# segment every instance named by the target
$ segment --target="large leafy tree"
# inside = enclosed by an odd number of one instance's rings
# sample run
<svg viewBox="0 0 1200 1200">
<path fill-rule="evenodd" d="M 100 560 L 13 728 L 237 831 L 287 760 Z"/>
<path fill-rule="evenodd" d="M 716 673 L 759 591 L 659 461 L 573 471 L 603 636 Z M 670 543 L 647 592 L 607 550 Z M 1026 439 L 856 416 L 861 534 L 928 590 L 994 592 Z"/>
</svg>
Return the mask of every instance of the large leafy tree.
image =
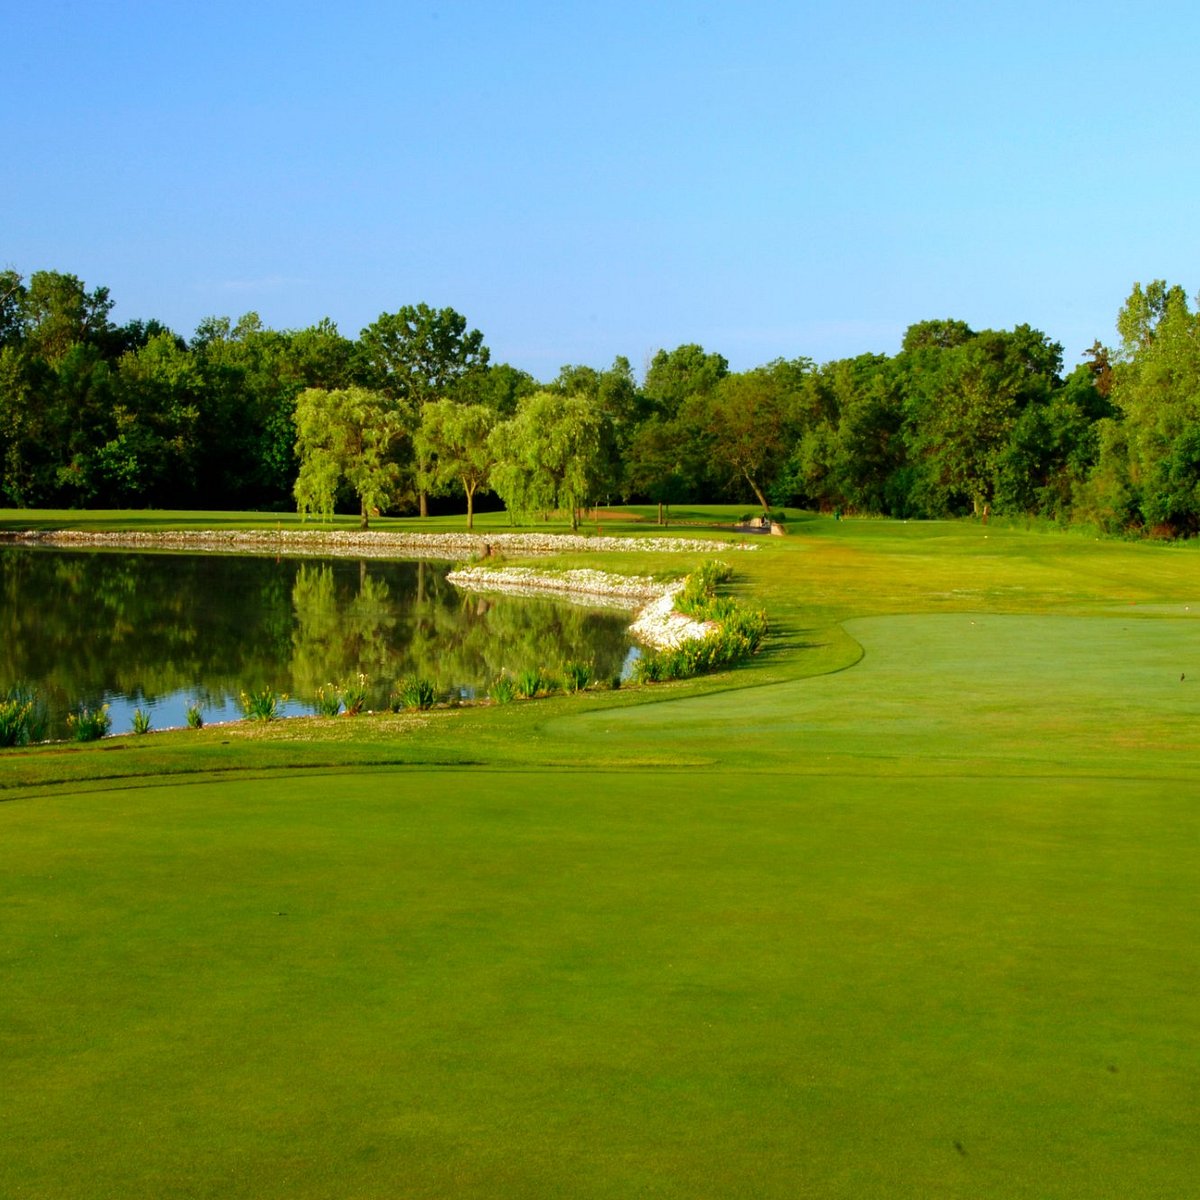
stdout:
<svg viewBox="0 0 1200 1200">
<path fill-rule="evenodd" d="M 165 505 L 195 496 L 197 462 L 200 452 L 196 433 L 203 396 L 202 384 L 194 358 L 178 338 L 168 331 L 152 335 L 144 345 L 123 354 L 117 364 L 117 417 L 121 428 L 110 450 L 136 465 L 137 484 L 130 494 L 141 500 Z"/>
<path fill-rule="evenodd" d="M 653 357 L 647 369 L 643 385 L 644 395 L 654 408 L 669 419 L 675 416 L 685 401 L 693 397 L 710 395 L 722 379 L 729 374 L 728 362 L 721 354 L 707 352 L 698 344 L 690 343 L 682 345 L 671 351 L 660 349 Z"/>
<path fill-rule="evenodd" d="M 702 401 L 700 417 L 708 433 L 712 465 L 731 481 L 738 480 L 747 485 L 765 513 L 769 508 L 766 492 L 787 460 L 795 431 L 793 377 L 791 372 L 770 366 L 722 378 L 711 396 Z"/>
<path fill-rule="evenodd" d="M 670 506 L 684 501 L 693 489 L 685 466 L 686 442 L 676 423 L 655 415 L 638 427 L 630 443 L 625 460 L 626 481 L 632 494 L 646 496 L 658 505 L 658 523 L 663 526 L 669 517 Z"/>
<path fill-rule="evenodd" d="M 380 512 L 393 504 L 401 474 L 394 455 L 401 441 L 412 434 L 411 412 L 404 404 L 382 393 L 358 387 L 337 390 L 307 389 L 297 398 L 295 411 L 296 451 L 300 466 L 294 489 L 299 511 L 304 515 L 315 514 L 327 521 L 333 515 L 340 486 L 345 482 L 358 498 L 362 529 L 368 529 L 371 514 Z"/>
<path fill-rule="evenodd" d="M 490 355 L 479 329 L 468 329 L 466 319 L 452 308 L 435 309 L 423 303 L 403 307 L 394 314 L 384 314 L 362 331 L 358 341 L 369 386 L 409 405 L 419 420 L 424 405 L 443 399 L 472 399 L 482 386 Z M 427 496 L 431 483 L 430 464 L 418 455 L 415 468 L 421 516 L 427 516 Z"/>
<path fill-rule="evenodd" d="M 926 512 L 971 510 L 985 516 L 996 503 L 1003 463 L 1019 420 L 1028 407 L 1047 404 L 1053 389 L 1060 386 L 1061 346 L 1024 324 L 1011 331 L 984 331 L 947 348 L 927 345 L 901 355 L 906 397 L 906 434 L 908 446 L 920 472 L 914 487 L 916 503 Z"/>
<path fill-rule="evenodd" d="M 582 398 L 592 405 L 602 422 L 603 442 L 597 484 L 605 496 L 628 493 L 627 467 L 632 441 L 639 427 L 651 413 L 651 407 L 637 387 L 629 360 L 623 356 L 616 356 L 611 367 L 604 370 L 578 365 L 565 365 L 548 390 L 567 396 Z"/>
<path fill-rule="evenodd" d="M 1183 289 L 1158 280 L 1145 287 L 1136 284 L 1117 320 L 1122 345 L 1113 372 L 1111 399 L 1115 408 L 1114 423 L 1122 427 L 1101 429 L 1102 450 L 1095 483 L 1109 489 L 1110 520 L 1118 524 L 1132 516 L 1136 522 L 1174 535 L 1200 532 L 1200 313 L 1192 312 Z"/>
<path fill-rule="evenodd" d="M 100 286 L 89 292 L 76 276 L 53 271 L 33 272 L 22 298 L 25 343 L 28 350 L 56 366 L 74 345 L 89 344 L 101 346 L 111 330 L 108 315 L 112 307 L 108 289 Z"/>
<path fill-rule="evenodd" d="M 495 448 L 489 437 L 498 420 L 494 410 L 483 404 L 459 405 L 447 399 L 425 405 L 415 439 L 417 454 L 430 464 L 429 471 L 433 489 L 439 491 L 456 485 L 462 488 L 467 502 L 467 528 L 473 529 L 474 498 L 479 489 L 487 485 L 495 462 Z"/>
<path fill-rule="evenodd" d="M 99 450 L 113 435 L 112 368 L 107 356 L 113 327 L 107 318 L 112 305 L 105 287 L 89 291 L 75 275 L 39 270 L 26 283 L 16 272 L 6 272 L 0 281 L 0 438 L 3 454 L 3 493 L 13 502 L 27 504 L 62 502 L 73 504 L 122 498 L 109 493 Z"/>
<path fill-rule="evenodd" d="M 603 461 L 604 421 L 593 405 L 581 397 L 565 397 L 545 390 L 523 399 L 514 417 L 496 426 L 490 443 L 497 461 L 491 475 L 493 487 L 514 516 L 555 509 L 566 509 L 571 513 L 572 528 L 578 528 L 578 511 L 596 491 Z"/>
</svg>

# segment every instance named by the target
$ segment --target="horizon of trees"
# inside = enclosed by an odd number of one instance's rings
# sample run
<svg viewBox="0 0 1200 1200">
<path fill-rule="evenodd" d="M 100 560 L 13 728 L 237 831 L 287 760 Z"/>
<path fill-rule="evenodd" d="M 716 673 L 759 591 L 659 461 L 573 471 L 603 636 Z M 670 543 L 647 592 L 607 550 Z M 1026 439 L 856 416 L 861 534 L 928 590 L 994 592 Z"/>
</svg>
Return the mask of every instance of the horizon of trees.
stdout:
<svg viewBox="0 0 1200 1200">
<path fill-rule="evenodd" d="M 897 355 L 865 354 L 820 364 L 799 356 L 732 373 L 724 356 L 692 343 L 655 353 L 640 384 L 624 356 L 605 368 L 568 364 L 548 382 L 491 358 L 482 334 L 452 309 L 416 304 L 383 315 L 350 340 L 328 318 L 302 330 L 272 331 L 256 315 L 206 318 L 188 340 L 153 319 L 113 324 L 109 291 L 57 271 L 0 272 L 0 506 L 298 509 L 321 517 L 336 511 L 427 513 L 430 497 L 461 496 L 470 518 L 484 496 L 520 517 L 605 503 L 726 501 L 909 517 L 1008 514 L 1090 523 L 1106 530 L 1178 537 L 1200 533 L 1200 317 L 1180 287 L 1161 281 L 1135 285 L 1117 317 L 1118 345 L 1094 343 L 1077 367 L 1065 372 L 1061 346 L 1036 329 L 974 330 L 958 319 L 924 320 L 909 327 Z"/>
</svg>

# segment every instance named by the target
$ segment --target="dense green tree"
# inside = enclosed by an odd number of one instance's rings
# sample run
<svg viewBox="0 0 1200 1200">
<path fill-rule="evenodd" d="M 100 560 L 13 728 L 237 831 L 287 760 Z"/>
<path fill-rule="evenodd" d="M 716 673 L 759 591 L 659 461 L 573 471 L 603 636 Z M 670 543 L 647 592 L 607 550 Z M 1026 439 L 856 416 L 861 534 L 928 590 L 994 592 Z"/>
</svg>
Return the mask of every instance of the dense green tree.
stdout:
<svg viewBox="0 0 1200 1200">
<path fill-rule="evenodd" d="M 423 303 L 403 307 L 395 314 L 384 314 L 362 331 L 359 342 L 369 385 L 409 405 L 418 418 L 424 405 L 442 399 L 473 399 L 481 386 L 490 355 L 479 330 L 468 330 L 466 319 L 452 308 L 434 309 Z M 418 456 L 415 467 L 421 517 L 427 516 L 427 496 L 430 484 L 429 464 Z"/>
<path fill-rule="evenodd" d="M 173 334 L 164 331 L 149 338 L 141 348 L 125 352 L 118 362 L 116 392 L 125 445 L 137 462 L 137 482 L 128 497 L 166 506 L 196 497 L 196 471 L 200 450 L 197 432 L 204 387 L 194 358 Z"/>
<path fill-rule="evenodd" d="M 640 424 L 649 416 L 651 408 L 637 387 L 629 360 L 619 355 L 609 369 L 601 370 L 585 366 L 564 366 L 549 390 L 568 396 L 583 398 L 593 405 L 602 422 L 603 444 L 601 448 L 597 480 L 598 491 L 607 497 L 627 494 L 626 465 L 632 440 Z"/>
<path fill-rule="evenodd" d="M 539 386 L 533 376 L 506 363 L 488 364 L 486 369 L 470 371 L 459 381 L 454 390 L 454 399 L 459 402 L 484 404 L 502 418 L 513 415 L 521 399 L 539 390 Z"/>
<path fill-rule="evenodd" d="M 909 326 L 902 340 L 902 353 L 912 354 L 925 350 L 940 350 L 951 349 L 969 342 L 976 335 L 965 322 L 953 319 L 927 320 Z"/>
<path fill-rule="evenodd" d="M 356 374 L 359 368 L 357 347 L 354 342 L 340 334 L 335 323 L 326 317 L 315 324 L 287 335 L 287 369 L 301 391 L 305 386 L 334 390 L 351 386 L 357 382 Z"/>
<path fill-rule="evenodd" d="M 969 510 L 985 517 L 995 505 L 1002 463 L 1021 414 L 1030 406 L 1047 403 L 1053 388 L 1060 385 L 1061 347 L 1024 324 L 1009 332 L 984 331 L 948 349 L 916 351 L 906 357 L 906 433 L 910 454 L 920 467 L 914 498 L 920 510 L 935 513 Z"/>
<path fill-rule="evenodd" d="M 18 345 L 24 340 L 24 305 L 26 290 L 23 277 L 15 270 L 10 269 L 0 272 L 0 348 Z"/>
<path fill-rule="evenodd" d="M 686 443 L 675 423 L 656 414 L 638 426 L 629 446 L 626 459 L 626 480 L 632 494 L 645 496 L 657 504 L 659 525 L 666 523 L 671 505 L 686 501 L 691 489 L 684 461 Z"/>
<path fill-rule="evenodd" d="M 662 348 L 655 354 L 648 367 L 643 384 L 643 393 L 652 406 L 669 420 L 675 416 L 684 402 L 691 397 L 710 395 L 719 383 L 729 372 L 728 361 L 721 354 L 705 352 L 698 344 L 684 344 L 669 352 Z"/>
<path fill-rule="evenodd" d="M 1097 461 L 1099 449 L 1098 433 L 1101 420 L 1112 414 L 1112 407 L 1098 387 L 1094 373 L 1087 365 L 1080 365 L 1059 388 L 1052 389 L 1046 403 L 1027 405 L 1018 417 L 998 464 L 996 500 L 998 511 L 1040 514 L 1061 521 L 1069 517 L 1080 490 Z"/>
<path fill-rule="evenodd" d="M 788 376 L 769 367 L 727 376 L 721 380 L 712 394 L 702 400 L 702 418 L 709 440 L 712 467 L 732 480 L 743 480 L 765 513 L 770 509 L 766 493 L 787 460 L 794 432 L 794 392 L 790 389 Z"/>
<path fill-rule="evenodd" d="M 1158 280 L 1145 287 L 1136 284 L 1116 322 L 1122 339 L 1120 357 L 1114 368 L 1111 398 L 1122 432 L 1101 430 L 1102 446 L 1094 498 L 1102 481 L 1109 494 L 1110 522 L 1117 523 L 1132 510 L 1138 524 L 1174 535 L 1200 532 L 1200 314 L 1192 312 L 1183 289 Z"/>
<path fill-rule="evenodd" d="M 73 346 L 84 344 L 100 345 L 110 331 L 108 315 L 113 305 L 107 288 L 99 287 L 89 292 L 76 276 L 53 271 L 37 271 L 31 276 L 22 298 L 24 339 L 28 351 L 55 367 Z"/>
<path fill-rule="evenodd" d="M 197 442 L 196 486 L 210 504 L 255 507 L 285 498 L 296 475 L 292 408 L 301 384 L 289 366 L 288 336 L 265 328 L 257 313 L 250 312 L 233 322 L 227 317 L 208 317 L 198 326 L 191 348 L 200 382 Z"/>
</svg>

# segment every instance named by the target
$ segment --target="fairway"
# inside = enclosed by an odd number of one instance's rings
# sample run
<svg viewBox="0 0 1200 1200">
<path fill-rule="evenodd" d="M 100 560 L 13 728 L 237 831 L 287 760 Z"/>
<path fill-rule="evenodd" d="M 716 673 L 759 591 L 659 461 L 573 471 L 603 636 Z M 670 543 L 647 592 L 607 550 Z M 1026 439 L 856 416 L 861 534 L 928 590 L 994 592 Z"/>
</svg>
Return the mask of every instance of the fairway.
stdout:
<svg viewBox="0 0 1200 1200">
<path fill-rule="evenodd" d="M 1200 1172 L 1199 1098 L 1200 628 L 1194 554 L 1010 532 L 987 543 L 954 529 L 824 523 L 737 564 L 739 593 L 765 596 L 777 631 L 774 647 L 741 672 L 717 680 L 445 715 L 420 728 L 363 720 L 352 740 L 294 741 L 283 724 L 250 742 L 221 731 L 169 734 L 144 749 L 8 753 L 27 784 L 0 790 L 0 1197 L 211 1197 L 1188 1197 Z"/>
</svg>

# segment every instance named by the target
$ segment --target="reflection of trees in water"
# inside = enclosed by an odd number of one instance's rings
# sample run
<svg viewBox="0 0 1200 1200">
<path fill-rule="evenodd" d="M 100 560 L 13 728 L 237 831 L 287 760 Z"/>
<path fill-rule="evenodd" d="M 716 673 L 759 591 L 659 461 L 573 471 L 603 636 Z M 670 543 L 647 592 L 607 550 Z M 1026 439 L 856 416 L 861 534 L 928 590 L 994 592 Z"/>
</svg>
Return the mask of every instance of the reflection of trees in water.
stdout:
<svg viewBox="0 0 1200 1200">
<path fill-rule="evenodd" d="M 625 622 L 621 618 L 542 600 L 490 597 L 461 593 L 446 581 L 446 568 L 416 563 L 400 579 L 376 577 L 377 564 L 360 564 L 356 576 L 341 563 L 301 564 L 294 586 L 293 678 L 297 694 L 311 695 L 317 687 L 359 670 L 370 677 L 372 705 L 382 705 L 403 676 L 416 675 L 433 680 L 442 690 L 483 686 L 503 670 L 516 671 L 530 666 L 553 667 L 572 657 L 596 662 L 598 674 L 616 674 L 626 653 Z"/>
<path fill-rule="evenodd" d="M 318 687 L 361 671 L 371 677 L 371 705 L 380 706 L 401 676 L 418 673 L 445 689 L 485 684 L 502 671 L 541 666 L 553 670 L 569 658 L 592 660 L 599 676 L 619 671 L 627 646 L 623 618 L 544 600 L 471 595 L 452 588 L 442 564 L 62 551 L 0 547 L 0 688 L 21 680 L 35 685 L 59 714 L 78 703 L 97 705 L 105 694 L 122 694 L 140 703 L 184 691 L 215 707 L 243 689 L 267 687 L 310 698 Z"/>
<path fill-rule="evenodd" d="M 398 606 L 388 581 L 371 572 L 366 562 L 337 565 L 348 568 L 336 570 L 330 563 L 300 563 L 292 590 L 292 605 L 295 617 L 292 633 L 291 672 L 296 695 L 312 696 L 318 688 L 360 671 L 373 679 L 383 671 L 391 656 L 391 648 L 399 623 Z"/>
<path fill-rule="evenodd" d="M 21 680 L 35 685 L 59 712 L 78 703 L 97 704 L 105 693 L 121 693 L 135 699 L 153 700 L 167 693 L 195 688 L 223 696 L 257 680 L 275 680 L 286 657 L 290 619 L 284 604 L 288 591 L 284 565 L 265 560 L 209 559 L 191 556 L 78 553 L 6 548 L 0 551 L 0 591 L 5 601 L 0 616 L 0 683 Z"/>
</svg>

